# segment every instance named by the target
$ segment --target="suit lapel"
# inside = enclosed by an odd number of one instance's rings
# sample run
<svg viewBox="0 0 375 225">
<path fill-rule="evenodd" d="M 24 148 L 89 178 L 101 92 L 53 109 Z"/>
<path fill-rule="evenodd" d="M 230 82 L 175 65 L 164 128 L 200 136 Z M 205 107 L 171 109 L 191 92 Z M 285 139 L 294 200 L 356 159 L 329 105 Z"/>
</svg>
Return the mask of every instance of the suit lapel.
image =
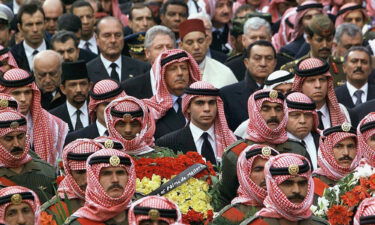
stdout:
<svg viewBox="0 0 375 225">
<path fill-rule="evenodd" d="M 375 98 L 375 89 L 374 91 L 375 86 L 370 84 L 368 84 L 368 90 L 367 97 L 367 101 L 371 100 Z"/>
<path fill-rule="evenodd" d="M 121 56 L 121 64 L 122 62 L 121 69 L 121 80 L 123 81 L 128 79 L 129 77 L 130 72 L 131 74 L 131 67 L 132 67 L 131 63 L 127 63 L 125 62 L 126 60 L 124 56 Z"/>
<path fill-rule="evenodd" d="M 69 129 L 70 131 L 74 131 L 73 125 L 72 124 L 71 119 L 69 115 L 69 113 L 67 107 L 67 103 L 65 102 L 62 108 L 63 108 L 63 112 L 62 115 L 66 118 L 62 119 L 68 122 Z"/>
<path fill-rule="evenodd" d="M 348 89 L 346 85 L 345 85 L 343 89 L 343 96 L 344 102 L 348 102 L 347 103 L 348 108 L 352 108 L 354 107 L 354 103 L 351 97 Z"/>
<path fill-rule="evenodd" d="M 189 151 L 198 151 L 198 150 L 195 144 L 194 139 L 192 135 L 192 133 L 188 124 L 183 128 L 181 133 L 183 138 L 184 149 L 186 149 L 187 150 L 183 152 L 185 153 Z"/>
<path fill-rule="evenodd" d="M 316 149 L 316 151 L 318 151 L 319 145 L 320 135 L 316 132 L 311 132 L 311 133 L 313 137 L 314 142 Z"/>
</svg>

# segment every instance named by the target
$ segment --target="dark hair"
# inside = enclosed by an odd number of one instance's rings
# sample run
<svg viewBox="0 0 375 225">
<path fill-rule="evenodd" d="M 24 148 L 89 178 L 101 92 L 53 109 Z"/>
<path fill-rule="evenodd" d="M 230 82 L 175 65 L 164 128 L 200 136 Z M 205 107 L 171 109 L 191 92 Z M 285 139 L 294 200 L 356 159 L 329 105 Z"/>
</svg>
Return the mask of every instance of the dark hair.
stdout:
<svg viewBox="0 0 375 225">
<path fill-rule="evenodd" d="M 160 14 L 166 15 L 165 14 L 169 5 L 177 5 L 185 7 L 186 11 L 186 17 L 188 17 L 189 12 L 187 4 L 182 0 L 168 0 L 167 2 L 163 3 L 160 9 Z"/>
<path fill-rule="evenodd" d="M 99 35 L 100 30 L 99 27 L 100 24 L 103 20 L 108 19 L 114 20 L 118 22 L 121 26 L 122 27 L 122 23 L 118 18 L 111 16 L 105 16 L 107 17 L 103 17 L 98 20 L 95 27 L 94 32 L 97 34 L 95 35 Z M 124 32 L 123 29 L 121 29 L 121 30 L 124 36 Z"/>
<path fill-rule="evenodd" d="M 65 30 L 75 32 L 75 33 L 82 29 L 82 23 L 79 17 L 71 13 L 67 13 L 62 15 L 58 18 L 57 25 L 57 29 L 60 30 Z"/>
<path fill-rule="evenodd" d="M 243 5 L 242 5 L 236 9 L 236 11 L 234 13 L 234 17 L 235 19 L 238 15 L 238 14 L 242 12 L 251 10 L 253 12 L 255 11 L 253 6 L 249 4 L 245 4 Z"/>
<path fill-rule="evenodd" d="M 371 67 L 372 63 L 372 56 L 370 52 L 366 47 L 362 46 L 354 46 L 352 47 L 346 51 L 345 55 L 344 56 L 344 63 L 346 63 L 348 59 L 349 54 L 354 51 L 358 51 L 363 52 L 367 54 L 369 58 L 369 63 Z"/>
<path fill-rule="evenodd" d="M 94 10 L 90 3 L 86 1 L 82 0 L 77 0 L 79 1 L 75 1 L 72 5 L 70 10 L 72 14 L 75 8 L 85 7 L 89 7 L 92 11 L 94 14 Z"/>
<path fill-rule="evenodd" d="M 19 24 L 22 25 L 22 16 L 25 14 L 33 15 L 34 14 L 38 11 L 40 11 L 42 13 L 43 17 L 43 22 L 45 17 L 45 16 L 44 12 L 41 7 L 37 2 L 30 2 L 30 3 L 22 5 L 19 10 L 17 15 L 17 19 Z"/>
<path fill-rule="evenodd" d="M 74 33 L 70 31 L 62 30 L 53 35 L 51 39 L 51 45 L 53 50 L 54 43 L 59 42 L 64 43 L 71 39 L 74 41 L 74 44 L 76 48 L 78 48 L 79 42 L 79 40 Z"/>
<path fill-rule="evenodd" d="M 263 46 L 272 48 L 274 54 L 275 60 L 276 58 L 276 51 L 274 47 L 271 42 L 264 40 L 260 40 L 256 41 L 249 45 L 246 50 L 246 58 L 249 58 L 251 55 L 251 51 L 254 46 Z"/>
<path fill-rule="evenodd" d="M 151 8 L 147 5 L 143 3 L 136 3 L 134 4 L 133 4 L 130 10 L 128 16 L 129 14 L 129 20 L 133 20 L 133 18 L 132 11 L 136 9 L 139 9 L 148 8 L 151 13 L 151 16 L 153 16 L 153 14 Z"/>
</svg>

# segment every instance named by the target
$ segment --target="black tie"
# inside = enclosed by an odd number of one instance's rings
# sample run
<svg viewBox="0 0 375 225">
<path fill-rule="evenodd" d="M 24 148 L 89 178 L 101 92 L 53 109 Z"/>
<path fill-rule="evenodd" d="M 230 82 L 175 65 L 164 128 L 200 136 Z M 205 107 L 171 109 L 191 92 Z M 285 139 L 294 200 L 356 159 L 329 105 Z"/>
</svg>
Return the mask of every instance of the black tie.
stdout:
<svg viewBox="0 0 375 225">
<path fill-rule="evenodd" d="M 206 160 L 211 162 L 211 163 L 215 165 L 216 163 L 215 155 L 212 148 L 211 144 L 208 139 L 208 133 L 206 132 L 205 131 L 202 135 L 203 141 L 204 139 L 203 144 L 201 150 L 201 154 Z"/>
<path fill-rule="evenodd" d="M 75 131 L 76 131 L 83 128 L 83 124 L 82 124 L 80 116 L 82 112 L 78 109 L 76 112 L 77 118 L 76 117 Z"/>
<path fill-rule="evenodd" d="M 361 97 L 364 92 L 362 91 L 364 90 L 356 90 L 354 93 L 354 95 L 357 99 L 355 103 L 355 106 L 357 106 L 361 104 L 362 104 L 362 99 Z"/>
<path fill-rule="evenodd" d="M 319 119 L 319 124 L 318 128 L 321 130 L 324 130 L 324 125 L 322 119 L 322 115 L 323 115 L 321 111 L 317 111 Z"/>
<path fill-rule="evenodd" d="M 104 133 L 105 136 L 109 136 L 109 133 L 107 129 Z"/>
<path fill-rule="evenodd" d="M 40 52 L 38 50 L 34 50 L 32 54 L 33 57 Z"/>
<path fill-rule="evenodd" d="M 186 123 L 186 120 L 182 112 L 182 98 L 180 97 L 178 97 L 176 102 L 178 103 L 178 107 L 177 114 L 179 122 L 182 124 L 183 127 Z"/>
<path fill-rule="evenodd" d="M 111 63 L 110 68 L 111 66 L 112 70 L 110 76 L 113 80 L 119 81 L 119 76 L 116 70 L 117 64 L 115 63 Z"/>
<path fill-rule="evenodd" d="M 85 49 L 86 50 L 90 52 L 92 52 L 90 48 L 90 44 L 87 40 L 84 45 Z"/>
</svg>

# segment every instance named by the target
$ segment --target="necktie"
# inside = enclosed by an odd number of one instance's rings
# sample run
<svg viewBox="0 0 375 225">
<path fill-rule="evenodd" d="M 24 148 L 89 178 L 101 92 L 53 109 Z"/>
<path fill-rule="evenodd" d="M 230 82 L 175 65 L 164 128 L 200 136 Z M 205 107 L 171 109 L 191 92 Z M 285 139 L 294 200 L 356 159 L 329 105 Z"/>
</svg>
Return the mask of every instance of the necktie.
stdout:
<svg viewBox="0 0 375 225">
<path fill-rule="evenodd" d="M 358 105 L 363 103 L 362 100 L 362 98 L 361 97 L 364 92 L 362 91 L 364 90 L 356 90 L 354 93 L 354 95 L 357 99 L 355 103 L 355 106 L 359 106 Z"/>
<path fill-rule="evenodd" d="M 40 52 L 38 50 L 34 50 L 32 54 L 33 57 Z"/>
<path fill-rule="evenodd" d="M 76 131 L 83 128 L 83 124 L 82 124 L 80 116 L 82 112 L 78 109 L 76 112 L 77 118 L 76 117 L 75 131 Z"/>
<path fill-rule="evenodd" d="M 176 102 L 178 103 L 178 107 L 177 114 L 179 122 L 182 124 L 183 127 L 186 123 L 186 120 L 182 112 L 182 98 L 180 97 L 179 96 Z"/>
<path fill-rule="evenodd" d="M 321 111 L 317 111 L 319 119 L 319 124 L 318 128 L 321 130 L 324 130 L 324 125 L 322 119 L 322 115 L 323 115 Z"/>
<path fill-rule="evenodd" d="M 90 52 L 92 52 L 90 48 L 90 44 L 87 40 L 84 45 L 85 49 L 86 50 Z"/>
<path fill-rule="evenodd" d="M 216 164 L 215 153 L 214 155 L 213 149 L 208 139 L 208 133 L 206 132 L 204 132 L 201 137 L 204 139 L 203 144 L 201 150 L 201 154 L 206 160 L 211 162 L 212 164 Z"/>
<path fill-rule="evenodd" d="M 105 136 L 109 136 L 109 133 L 107 129 L 104 133 Z"/>
<path fill-rule="evenodd" d="M 115 63 L 111 63 L 110 66 L 112 69 L 110 76 L 113 80 L 119 81 L 119 76 L 116 70 L 117 64 Z"/>
</svg>

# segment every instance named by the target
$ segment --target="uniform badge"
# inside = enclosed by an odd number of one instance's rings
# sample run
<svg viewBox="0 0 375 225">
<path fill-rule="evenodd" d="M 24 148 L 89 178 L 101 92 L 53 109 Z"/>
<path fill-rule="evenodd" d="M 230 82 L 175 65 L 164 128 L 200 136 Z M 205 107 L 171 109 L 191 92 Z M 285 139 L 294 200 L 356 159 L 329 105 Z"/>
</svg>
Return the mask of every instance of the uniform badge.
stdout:
<svg viewBox="0 0 375 225">
<path fill-rule="evenodd" d="M 114 146 L 114 142 L 111 140 L 106 140 L 104 143 L 104 147 L 107 148 L 108 148 L 112 149 Z"/>
<path fill-rule="evenodd" d="M 9 104 L 8 100 L 4 99 L 0 99 L 0 108 L 5 108 L 9 106 Z"/>
<path fill-rule="evenodd" d="M 120 158 L 118 156 L 114 155 L 110 157 L 109 162 L 111 166 L 118 166 L 120 163 Z"/>
<path fill-rule="evenodd" d="M 123 116 L 123 120 L 126 122 L 131 122 L 133 118 L 132 115 L 127 113 L 128 114 L 124 114 Z"/>
<path fill-rule="evenodd" d="M 11 203 L 17 205 L 22 203 L 22 196 L 19 194 L 13 194 L 11 197 Z"/>
<path fill-rule="evenodd" d="M 271 90 L 269 93 L 269 97 L 272 99 L 276 99 L 278 96 L 278 92 L 275 90 Z"/>
<path fill-rule="evenodd" d="M 158 220 L 158 219 L 160 216 L 160 212 L 156 209 L 151 209 L 150 211 L 149 209 L 148 215 L 150 218 L 150 219 L 154 221 Z"/>
<path fill-rule="evenodd" d="M 17 121 L 13 121 L 12 123 L 11 121 L 10 128 L 15 129 L 17 129 L 19 127 L 19 123 Z"/>
<path fill-rule="evenodd" d="M 349 132 L 351 128 L 352 127 L 350 123 L 345 122 L 341 125 L 341 129 L 345 132 Z"/>
<path fill-rule="evenodd" d="M 262 155 L 267 157 L 271 155 L 271 148 L 268 146 L 266 146 L 262 148 Z"/>
<path fill-rule="evenodd" d="M 288 171 L 290 175 L 297 175 L 299 171 L 299 166 L 297 165 L 291 165 L 288 167 Z"/>
</svg>

